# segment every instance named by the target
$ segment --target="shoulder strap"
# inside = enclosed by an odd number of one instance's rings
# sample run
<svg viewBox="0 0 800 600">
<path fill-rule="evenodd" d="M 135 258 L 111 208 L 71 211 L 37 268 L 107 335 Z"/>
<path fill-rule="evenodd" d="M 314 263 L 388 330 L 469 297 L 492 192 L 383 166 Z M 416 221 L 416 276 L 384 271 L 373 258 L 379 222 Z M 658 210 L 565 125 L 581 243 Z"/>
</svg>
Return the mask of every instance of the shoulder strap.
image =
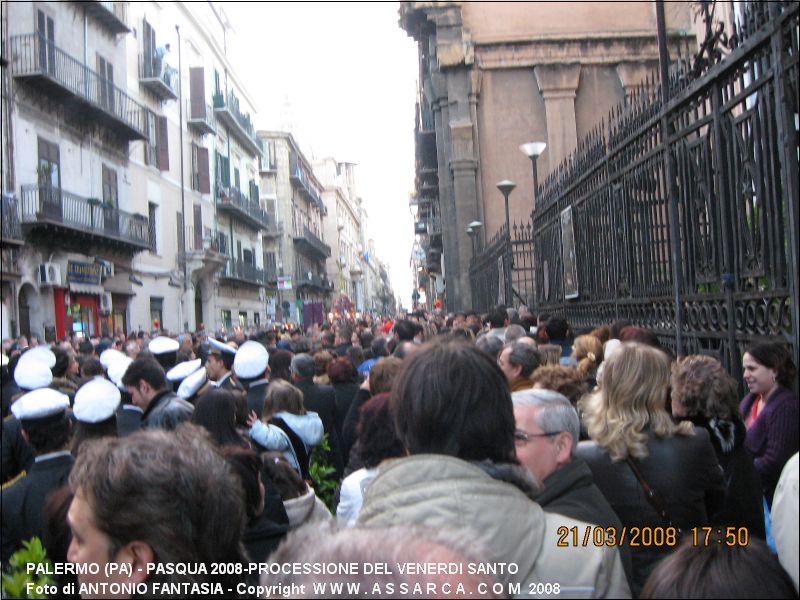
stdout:
<svg viewBox="0 0 800 600">
<path fill-rule="evenodd" d="M 664 499 L 659 492 L 651 487 L 644 478 L 641 473 L 632 457 L 629 454 L 626 458 L 627 463 L 645 492 L 645 496 L 647 500 L 667 525 L 671 526 L 672 522 L 667 513 Z"/>
<path fill-rule="evenodd" d="M 305 480 L 310 480 L 309 466 L 310 458 L 303 441 L 291 428 L 284 420 L 278 417 L 273 417 L 269 422 L 281 429 L 288 437 L 297 458 L 301 471 L 301 477 Z"/>
</svg>

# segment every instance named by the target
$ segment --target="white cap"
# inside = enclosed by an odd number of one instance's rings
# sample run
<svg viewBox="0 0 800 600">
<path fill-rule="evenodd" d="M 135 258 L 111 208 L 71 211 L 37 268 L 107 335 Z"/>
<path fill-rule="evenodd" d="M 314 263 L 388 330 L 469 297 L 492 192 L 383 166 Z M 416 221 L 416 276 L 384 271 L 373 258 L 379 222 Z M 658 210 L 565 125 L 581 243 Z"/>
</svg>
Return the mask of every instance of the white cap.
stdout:
<svg viewBox="0 0 800 600">
<path fill-rule="evenodd" d="M 269 355 L 267 350 L 261 343 L 253 341 L 246 341 L 239 349 L 234 360 L 233 367 L 234 373 L 239 377 L 247 379 L 251 379 L 262 375 L 268 366 Z"/>
<path fill-rule="evenodd" d="M 0 354 L 0 366 L 4 366 L 3 367 L 7 365 L 9 361 L 8 357 L 3 353 L 4 354 Z"/>
<path fill-rule="evenodd" d="M 199 368 L 193 373 L 184 378 L 177 391 L 177 395 L 182 399 L 187 400 L 193 397 L 206 381 L 207 377 L 205 368 Z"/>
<path fill-rule="evenodd" d="M 69 406 L 69 400 L 66 395 L 53 389 L 44 387 L 46 388 L 37 389 L 27 393 L 18 399 L 11 407 L 11 411 L 15 417 L 21 421 L 24 421 L 47 418 L 64 412 Z"/>
<path fill-rule="evenodd" d="M 112 363 L 116 361 L 126 357 L 126 355 L 118 350 L 112 348 L 108 348 L 101 353 L 99 357 L 100 362 L 103 368 L 107 370 Z"/>
<path fill-rule="evenodd" d="M 615 339 L 609 339 L 604 345 L 604 360 L 608 360 L 618 351 L 622 344 L 621 340 Z"/>
<path fill-rule="evenodd" d="M 210 337 L 208 341 L 211 347 L 210 352 L 219 352 L 231 354 L 235 354 L 237 351 L 235 348 L 223 342 L 222 342 Z"/>
<path fill-rule="evenodd" d="M 122 383 L 122 379 L 129 366 L 134 361 L 130 357 L 124 356 L 118 360 L 111 363 L 108 368 L 107 373 L 110 380 L 121 389 L 124 390 L 125 388 Z"/>
<path fill-rule="evenodd" d="M 20 389 L 27 390 L 33 390 L 41 388 L 45 388 L 51 384 L 53 378 L 51 369 L 44 362 L 28 361 L 24 365 L 21 359 L 14 372 L 14 379 Z"/>
<path fill-rule="evenodd" d="M 36 346 L 38 347 L 31 348 L 22 353 L 18 363 L 18 367 L 26 364 L 29 362 L 37 362 L 45 364 L 48 368 L 52 369 L 56 364 L 56 356 L 48 346 Z"/>
<path fill-rule="evenodd" d="M 165 336 L 158 336 L 149 342 L 148 349 L 153 355 L 159 355 L 171 352 L 175 352 L 179 349 L 180 345 L 176 340 Z"/>
<path fill-rule="evenodd" d="M 115 412 L 121 400 L 120 390 L 111 382 L 101 377 L 96 377 L 79 388 L 75 396 L 73 408 L 73 414 L 77 420 L 86 423 L 98 423 L 109 419 Z"/>
<path fill-rule="evenodd" d="M 172 382 L 181 381 L 201 367 L 201 358 L 189 361 L 185 361 L 177 364 L 166 373 L 167 380 Z"/>
</svg>

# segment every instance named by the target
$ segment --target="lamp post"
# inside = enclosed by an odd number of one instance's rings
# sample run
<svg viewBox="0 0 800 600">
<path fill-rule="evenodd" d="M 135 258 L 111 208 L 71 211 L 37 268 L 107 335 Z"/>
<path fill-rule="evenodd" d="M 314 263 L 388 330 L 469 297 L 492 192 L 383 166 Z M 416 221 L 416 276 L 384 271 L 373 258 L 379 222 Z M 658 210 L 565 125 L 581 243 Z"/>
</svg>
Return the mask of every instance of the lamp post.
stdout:
<svg viewBox="0 0 800 600">
<path fill-rule="evenodd" d="M 467 235 L 469 236 L 471 241 L 472 255 L 473 261 L 475 257 L 475 242 L 474 238 L 475 234 L 474 230 L 471 227 L 467 227 L 466 230 Z"/>
<path fill-rule="evenodd" d="M 479 230 L 483 227 L 483 223 L 477 220 L 468 224 L 467 228 L 472 229 L 475 240 L 475 246 L 474 253 L 481 251 L 480 236 Z"/>
<path fill-rule="evenodd" d="M 507 247 L 506 278 L 506 290 L 505 299 L 507 305 L 513 305 L 512 263 L 513 259 L 512 255 L 509 214 L 509 196 L 512 191 L 516 187 L 515 183 L 509 180 L 504 180 L 497 183 L 496 186 L 504 196 L 505 210 L 505 224 L 507 236 Z"/>
<path fill-rule="evenodd" d="M 546 143 L 542 142 L 531 142 L 520 145 L 519 149 L 532 161 L 533 184 L 533 189 L 534 209 L 537 198 L 538 188 L 538 181 L 537 158 L 543 153 L 546 148 Z"/>
</svg>

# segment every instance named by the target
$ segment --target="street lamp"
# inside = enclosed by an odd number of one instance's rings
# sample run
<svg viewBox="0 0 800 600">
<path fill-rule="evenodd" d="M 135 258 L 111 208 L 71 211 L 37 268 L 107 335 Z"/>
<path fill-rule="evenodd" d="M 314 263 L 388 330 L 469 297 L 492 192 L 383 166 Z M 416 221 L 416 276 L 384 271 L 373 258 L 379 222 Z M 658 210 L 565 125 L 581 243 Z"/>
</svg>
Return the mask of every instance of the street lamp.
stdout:
<svg viewBox="0 0 800 600">
<path fill-rule="evenodd" d="M 546 147 L 546 143 L 542 142 L 531 142 L 520 145 L 519 149 L 532 161 L 533 183 L 534 209 L 538 190 L 538 180 L 537 159 L 544 151 Z"/>
<path fill-rule="evenodd" d="M 512 260 L 510 227 L 509 214 L 509 196 L 512 191 L 516 187 L 515 183 L 509 180 L 504 180 L 497 183 L 496 186 L 504 196 L 505 208 L 505 222 L 507 237 L 507 252 L 508 254 L 506 266 L 506 302 L 509 306 L 513 304 L 512 269 Z"/>
<path fill-rule="evenodd" d="M 480 250 L 480 243 L 479 230 L 483 227 L 483 223 L 477 220 L 468 224 L 466 230 L 467 234 L 471 237 L 472 243 L 473 257 L 475 256 L 476 252 Z"/>
<path fill-rule="evenodd" d="M 466 230 L 467 235 L 469 236 L 471 241 L 472 255 L 473 261 L 475 257 L 475 239 L 474 241 L 475 232 L 472 227 L 467 227 Z"/>
</svg>

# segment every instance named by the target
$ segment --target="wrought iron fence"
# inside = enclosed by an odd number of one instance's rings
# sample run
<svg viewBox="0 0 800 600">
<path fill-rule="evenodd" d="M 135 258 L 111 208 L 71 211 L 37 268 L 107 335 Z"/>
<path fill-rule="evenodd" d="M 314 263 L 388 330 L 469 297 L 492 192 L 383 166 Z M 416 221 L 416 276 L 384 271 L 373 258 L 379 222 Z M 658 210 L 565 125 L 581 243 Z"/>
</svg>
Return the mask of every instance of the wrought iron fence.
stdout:
<svg viewBox="0 0 800 600">
<path fill-rule="evenodd" d="M 798 356 L 797 234 L 798 230 L 798 70 L 798 3 L 747 3 L 746 11 L 729 44 L 730 52 L 723 61 L 711 51 L 674 64 L 670 76 L 670 102 L 662 107 L 660 83 L 648 80 L 608 117 L 538 188 L 532 224 L 517 228 L 511 237 L 503 229 L 473 261 L 470 272 L 475 307 L 481 311 L 498 302 L 505 302 L 501 271 L 506 268 L 508 243 L 513 249 L 514 303 L 524 302 L 541 313 L 561 314 L 577 329 L 625 318 L 657 332 L 665 345 L 677 351 L 677 323 L 682 322 L 682 352 L 715 355 L 732 373 L 739 373 L 742 350 L 749 342 L 763 337 L 784 340 Z M 670 191 L 677 197 L 677 239 L 671 231 Z M 676 294 L 672 252 L 678 257 L 679 284 Z M 519 231 L 525 231 L 532 226 L 533 251 Z"/>
</svg>

